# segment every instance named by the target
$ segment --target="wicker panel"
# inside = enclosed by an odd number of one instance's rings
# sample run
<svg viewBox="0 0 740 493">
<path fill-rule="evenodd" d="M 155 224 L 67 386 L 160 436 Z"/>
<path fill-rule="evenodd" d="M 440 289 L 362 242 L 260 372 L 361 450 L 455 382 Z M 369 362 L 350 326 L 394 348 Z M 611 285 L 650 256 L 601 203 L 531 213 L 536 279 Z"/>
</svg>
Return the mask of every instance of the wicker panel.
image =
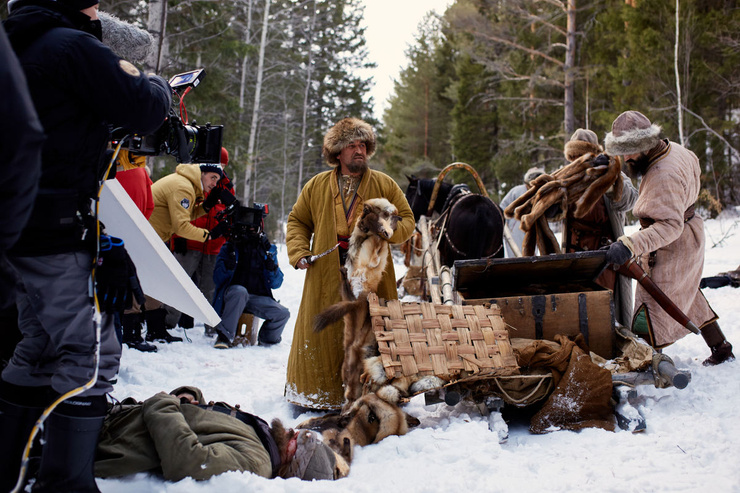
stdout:
<svg viewBox="0 0 740 493">
<path fill-rule="evenodd" d="M 379 348 L 380 356 L 388 378 L 434 375 L 458 381 L 465 381 L 518 373 L 518 367 L 510 344 L 508 332 L 497 306 L 487 308 L 481 305 L 440 305 L 429 303 L 403 303 L 397 300 L 383 301 L 372 293 L 368 298 L 374 331 Z"/>
</svg>

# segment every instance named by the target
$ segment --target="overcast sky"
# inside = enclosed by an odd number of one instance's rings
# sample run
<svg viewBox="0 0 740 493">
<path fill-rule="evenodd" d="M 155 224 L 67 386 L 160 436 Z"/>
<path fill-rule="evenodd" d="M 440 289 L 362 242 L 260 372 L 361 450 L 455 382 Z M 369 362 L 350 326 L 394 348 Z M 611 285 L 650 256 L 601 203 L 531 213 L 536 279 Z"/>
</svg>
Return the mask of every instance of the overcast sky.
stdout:
<svg viewBox="0 0 740 493">
<path fill-rule="evenodd" d="M 397 78 L 401 68 L 407 65 L 404 52 L 414 40 L 419 25 L 427 11 L 434 10 L 441 14 L 453 0 L 363 0 L 365 7 L 364 16 L 366 28 L 365 34 L 369 53 L 369 60 L 376 63 L 377 67 L 369 74 L 374 77 L 375 85 L 371 92 L 375 102 L 374 114 L 380 121 L 388 99 L 393 89 L 393 79 Z"/>
</svg>

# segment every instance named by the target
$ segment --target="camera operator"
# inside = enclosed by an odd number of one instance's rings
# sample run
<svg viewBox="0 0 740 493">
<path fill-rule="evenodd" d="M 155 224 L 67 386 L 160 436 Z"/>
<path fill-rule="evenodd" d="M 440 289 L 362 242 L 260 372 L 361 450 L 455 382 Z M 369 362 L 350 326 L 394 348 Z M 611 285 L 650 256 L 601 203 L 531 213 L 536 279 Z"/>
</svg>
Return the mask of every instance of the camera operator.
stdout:
<svg viewBox="0 0 740 493">
<path fill-rule="evenodd" d="M 106 407 L 105 394 L 112 389 L 111 380 L 118 371 L 121 350 L 114 332 L 111 314 L 121 309 L 137 285 L 135 270 L 121 242 L 101 237 L 102 248 L 96 259 L 98 226 L 90 205 L 97 196 L 107 163 L 103 159 L 109 139 L 109 126 L 125 127 L 131 131 L 149 133 L 160 127 L 168 113 L 172 92 L 163 78 L 143 75 L 132 63 L 122 60 L 100 41 L 102 34 L 97 15 L 97 0 L 22 0 L 15 2 L 4 27 L 23 68 L 34 105 L 47 137 L 42 152 L 42 170 L 32 214 L 16 245 L 9 251 L 9 258 L 20 277 L 18 292 L 19 325 L 23 336 L 2 376 L 0 387 L 0 487 L 7 490 L 13 486 L 24 446 L 37 418 L 50 403 L 63 394 L 81 392 L 56 407 L 45 421 L 41 458 L 34 490 L 39 491 L 98 491 L 93 476 L 93 458 Z M 91 278 L 106 312 L 97 323 L 91 295 Z"/>
<path fill-rule="evenodd" d="M 281 341 L 281 335 L 291 313 L 273 298 L 271 289 L 266 280 L 265 271 L 274 271 L 278 269 L 277 260 L 267 254 L 272 246 L 262 230 L 263 209 L 240 207 L 238 213 L 248 213 L 250 220 L 242 221 L 236 219 L 229 233 L 229 239 L 224 245 L 219 253 L 214 271 L 214 282 L 216 286 L 216 294 L 212 304 L 223 320 L 215 327 L 217 335 L 214 348 L 225 349 L 231 347 L 235 336 L 240 315 L 246 311 L 264 320 L 258 335 L 258 343 L 264 346 L 276 344 Z"/>
<path fill-rule="evenodd" d="M 225 233 L 226 224 L 217 224 L 210 230 L 194 226 L 191 222 L 207 213 L 221 200 L 229 205 L 237 200 L 227 189 L 218 186 L 224 175 L 220 164 L 179 164 L 176 168 L 176 172 L 157 180 L 152 187 L 154 202 L 154 210 L 149 221 L 162 240 L 168 245 L 174 235 L 200 242 L 220 237 Z M 163 304 L 151 298 L 147 298 L 146 309 L 144 316 L 147 326 L 146 341 L 181 342 L 182 338 L 173 336 L 168 333 L 166 324 L 167 310 Z"/>
</svg>

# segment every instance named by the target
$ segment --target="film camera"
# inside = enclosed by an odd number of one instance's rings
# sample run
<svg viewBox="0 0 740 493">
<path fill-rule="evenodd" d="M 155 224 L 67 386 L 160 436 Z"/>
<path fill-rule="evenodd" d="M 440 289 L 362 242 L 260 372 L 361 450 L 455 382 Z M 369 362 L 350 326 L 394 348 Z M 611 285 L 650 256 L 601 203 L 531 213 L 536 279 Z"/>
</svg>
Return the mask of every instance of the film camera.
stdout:
<svg viewBox="0 0 740 493">
<path fill-rule="evenodd" d="M 217 221 L 226 223 L 228 231 L 225 236 L 232 240 L 246 239 L 250 237 L 259 236 L 263 231 L 263 222 L 264 218 L 268 213 L 268 204 L 254 203 L 252 207 L 241 206 L 236 202 L 216 215 Z"/>
<path fill-rule="evenodd" d="M 205 74 L 204 69 L 198 69 L 173 76 L 168 82 L 173 91 L 173 105 L 166 120 L 160 128 L 151 135 L 143 135 L 117 136 L 114 131 L 113 145 L 117 145 L 120 140 L 125 138 L 123 147 L 135 154 L 154 156 L 165 154 L 172 155 L 180 163 L 220 163 L 223 132 L 223 125 L 207 125 L 188 124 L 187 113 L 184 103 L 184 97 L 201 82 Z M 175 103 L 179 106 L 179 112 L 174 108 Z"/>
</svg>

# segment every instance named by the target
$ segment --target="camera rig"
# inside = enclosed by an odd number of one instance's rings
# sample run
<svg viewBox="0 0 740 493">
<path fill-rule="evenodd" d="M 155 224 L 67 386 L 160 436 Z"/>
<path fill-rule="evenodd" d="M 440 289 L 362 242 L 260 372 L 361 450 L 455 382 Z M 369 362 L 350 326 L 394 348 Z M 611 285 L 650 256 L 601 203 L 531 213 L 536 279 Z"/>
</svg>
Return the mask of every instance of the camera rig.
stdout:
<svg viewBox="0 0 740 493">
<path fill-rule="evenodd" d="M 140 135 L 136 134 L 124 136 L 118 135 L 122 131 L 114 131 L 113 144 L 117 145 L 123 138 L 123 146 L 134 154 L 154 156 L 165 154 L 171 155 L 180 163 L 219 163 L 221 158 L 221 151 L 223 135 L 223 125 L 197 125 L 195 121 L 190 126 L 184 102 L 185 96 L 200 83 L 205 75 L 205 69 L 198 69 L 173 76 L 169 81 L 170 86 L 173 92 L 173 106 L 170 110 L 167 118 L 160 128 L 150 135 Z M 175 109 L 175 105 L 179 106 L 179 111 Z"/>
<path fill-rule="evenodd" d="M 258 237 L 263 232 L 264 222 L 264 218 L 269 212 L 268 205 L 260 203 L 253 203 L 253 207 L 240 206 L 237 201 L 234 203 L 216 215 L 216 219 L 219 223 L 223 222 L 227 224 L 227 232 L 225 236 L 232 241 L 244 240 L 253 237 Z"/>
</svg>

